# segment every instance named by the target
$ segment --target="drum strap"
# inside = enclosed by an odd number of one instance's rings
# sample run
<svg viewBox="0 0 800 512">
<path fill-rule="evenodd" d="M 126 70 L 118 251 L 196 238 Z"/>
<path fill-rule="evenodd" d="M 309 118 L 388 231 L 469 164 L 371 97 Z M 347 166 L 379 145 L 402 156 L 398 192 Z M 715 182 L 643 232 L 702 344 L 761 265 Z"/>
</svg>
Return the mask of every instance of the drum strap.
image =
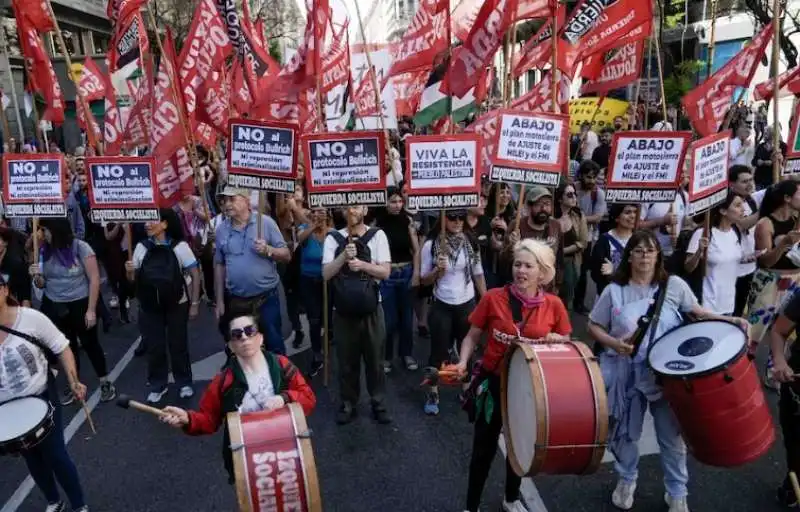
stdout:
<svg viewBox="0 0 800 512">
<path fill-rule="evenodd" d="M 509 290 L 507 294 L 512 315 L 513 322 L 517 327 L 519 331 L 522 331 L 524 326 L 536 308 L 531 308 L 527 315 L 523 318 L 521 301 Z"/>
<path fill-rule="evenodd" d="M 633 336 L 633 357 L 637 354 L 646 333 L 649 327 L 658 323 L 660 315 L 667 292 L 667 282 L 660 285 L 656 293 L 654 300 L 643 317 L 639 319 L 637 328 Z M 655 329 L 650 330 L 650 343 L 652 343 L 655 333 Z"/>
<path fill-rule="evenodd" d="M 33 336 L 8 327 L 0 323 L 0 330 L 4 331 L 9 334 L 20 338 L 34 345 L 43 352 L 47 361 L 50 366 L 55 367 L 58 363 L 58 358 L 49 347 L 45 346 L 40 340 Z"/>
</svg>

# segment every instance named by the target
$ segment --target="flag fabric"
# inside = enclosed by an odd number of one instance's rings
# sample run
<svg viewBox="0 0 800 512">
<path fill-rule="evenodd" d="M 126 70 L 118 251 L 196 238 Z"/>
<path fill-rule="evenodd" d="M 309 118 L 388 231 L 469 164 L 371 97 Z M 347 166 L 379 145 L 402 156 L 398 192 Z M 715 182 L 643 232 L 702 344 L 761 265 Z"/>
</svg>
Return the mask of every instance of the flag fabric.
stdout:
<svg viewBox="0 0 800 512">
<path fill-rule="evenodd" d="M 350 76 L 350 57 L 349 42 L 347 38 L 347 23 L 345 23 L 338 34 L 334 35 L 333 41 L 323 56 L 321 63 L 321 68 L 322 76 L 320 86 L 323 96 L 338 86 L 346 84 Z"/>
<path fill-rule="evenodd" d="M 581 94 L 594 93 L 600 95 L 606 95 L 609 91 L 627 86 L 639 78 L 643 62 L 645 40 L 626 44 L 621 47 L 607 59 L 603 59 L 600 55 L 595 55 L 590 58 L 601 63 L 600 70 L 596 78 L 583 84 L 580 91 Z"/>
<path fill-rule="evenodd" d="M 198 125 L 202 124 L 214 129 L 221 135 L 225 135 L 228 127 L 229 113 L 229 105 L 230 93 L 222 71 L 219 70 L 212 73 L 209 79 L 204 82 L 202 86 L 198 91 L 198 99 L 196 107 L 196 118 Z M 195 127 L 196 131 L 200 127 Z"/>
<path fill-rule="evenodd" d="M 392 84 L 395 94 L 396 115 L 399 117 L 413 117 L 418 109 L 422 94 L 425 88 L 426 82 L 429 75 L 428 71 L 420 71 L 413 73 L 407 73 L 393 77 Z"/>
<path fill-rule="evenodd" d="M 99 69 L 91 57 L 86 57 L 84 61 L 78 86 L 80 94 L 88 101 L 95 101 L 101 99 L 105 96 L 105 85 L 103 79 L 103 74 Z"/>
<path fill-rule="evenodd" d="M 25 16 L 27 23 L 37 31 L 41 33 L 47 32 L 55 30 L 55 23 L 51 16 L 51 11 L 48 4 L 49 0 L 12 0 L 12 7 L 18 20 L 20 19 L 20 15 Z"/>
<path fill-rule="evenodd" d="M 554 30 L 552 18 L 541 26 L 538 32 L 526 42 L 525 46 L 520 51 L 515 54 L 512 64 L 512 69 L 513 77 L 516 78 L 533 68 L 538 68 L 543 66 L 549 62 L 552 55 L 553 29 Z M 557 11 L 556 19 L 558 28 L 563 26 L 566 15 L 566 6 L 560 6 Z"/>
<path fill-rule="evenodd" d="M 374 85 L 377 80 L 374 71 L 374 67 L 370 67 L 363 75 L 360 83 L 356 88 L 354 92 L 354 99 L 356 111 L 359 117 L 379 116 L 383 112 L 378 100 L 378 94 Z"/>
<path fill-rule="evenodd" d="M 104 144 L 105 154 L 109 156 L 115 156 L 120 154 L 124 140 L 122 114 L 118 106 L 116 99 L 116 92 L 108 74 L 101 74 L 104 84 L 104 103 L 105 107 L 104 124 L 104 136 L 103 140 Z M 105 65 L 109 65 L 108 59 Z"/>
<path fill-rule="evenodd" d="M 708 79 L 683 97 L 682 102 L 685 111 L 693 126 L 702 137 L 708 136 L 718 131 L 733 101 L 735 92 L 738 87 L 748 87 L 764 53 L 767 45 L 771 41 L 772 30 L 770 25 L 766 25 L 759 34 L 752 39 L 751 43 L 744 48 Z"/>
<path fill-rule="evenodd" d="M 451 16 L 453 26 L 452 31 L 453 35 L 458 39 L 462 41 L 466 41 L 470 32 L 475 26 L 481 8 L 483 5 L 483 0 L 463 0 L 457 4 Z M 552 11 L 554 2 L 551 0 L 519 0 L 512 17 L 512 21 L 518 21 L 535 18 L 548 17 L 552 16 Z"/>
<path fill-rule="evenodd" d="M 405 73 L 430 68 L 439 54 L 447 49 L 450 43 L 447 39 L 447 26 L 448 16 L 446 12 L 435 13 L 439 6 L 434 2 L 430 1 L 421 1 L 418 9 L 400 41 L 391 45 L 392 64 L 386 76 L 391 77 Z"/>
<path fill-rule="evenodd" d="M 138 67 L 140 59 L 149 48 L 149 40 L 144 22 L 139 12 L 135 11 L 125 18 L 119 20 L 115 28 L 107 57 L 109 61 L 109 72 L 113 73 L 123 69 L 128 68 L 125 74 L 126 79 Z"/>
<path fill-rule="evenodd" d="M 444 92 L 442 83 L 447 71 L 447 60 L 445 59 L 431 72 L 422 94 L 417 112 L 414 118 L 414 124 L 419 127 L 427 126 L 450 113 L 451 107 L 454 122 L 459 122 L 465 119 L 476 107 L 473 88 L 460 98 L 455 96 L 452 97 Z"/>
<path fill-rule="evenodd" d="M 245 78 L 250 88 L 254 103 L 258 103 L 264 98 L 269 97 L 268 92 L 272 82 L 276 80 L 280 71 L 280 66 L 271 56 L 267 50 L 263 36 L 263 26 L 259 25 L 260 34 L 255 34 L 255 28 L 249 20 L 249 7 L 245 17 L 245 22 L 242 28 L 243 36 L 248 43 L 245 47 L 249 50 L 239 56 L 244 64 Z M 247 5 L 247 0 L 243 3 Z"/>
<path fill-rule="evenodd" d="M 800 94 L 800 67 L 797 67 L 788 69 L 779 75 L 778 79 L 779 87 L 779 91 L 783 92 L 785 91 L 795 95 Z M 773 81 L 771 78 L 756 85 L 754 89 L 754 99 L 757 101 L 769 101 L 773 98 L 774 87 Z"/>
<path fill-rule="evenodd" d="M 141 9 L 147 6 L 147 0 L 109 0 L 107 4 L 107 14 L 112 26 L 116 26 L 118 24 L 124 24 L 127 22 L 131 15 L 138 14 Z"/>
</svg>

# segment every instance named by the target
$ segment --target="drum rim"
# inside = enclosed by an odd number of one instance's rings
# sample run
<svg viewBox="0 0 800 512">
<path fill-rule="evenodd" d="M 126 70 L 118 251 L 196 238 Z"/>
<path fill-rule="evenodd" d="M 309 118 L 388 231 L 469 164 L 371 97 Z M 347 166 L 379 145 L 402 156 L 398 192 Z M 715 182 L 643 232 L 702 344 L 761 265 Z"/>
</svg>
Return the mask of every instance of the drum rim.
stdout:
<svg viewBox="0 0 800 512">
<path fill-rule="evenodd" d="M 13 402 L 24 400 L 32 400 L 42 402 L 46 405 L 46 412 L 44 417 L 29 430 L 22 435 L 15 438 L 4 441 L 0 440 L 0 454 L 13 454 L 21 452 L 34 447 L 43 441 L 50 433 L 55 426 L 54 417 L 55 408 L 51 401 L 47 400 L 35 395 L 18 397 L 3 402 L 0 406 Z M 32 436 L 30 435 L 44 427 L 46 431 L 40 436 Z M 29 439 L 30 436 L 35 442 L 28 444 L 24 442 Z"/>
<path fill-rule="evenodd" d="M 594 396 L 596 429 L 595 427 L 595 446 L 591 459 L 583 474 L 593 474 L 599 469 L 606 451 L 609 430 L 607 418 L 609 417 L 607 393 L 598 360 L 590 348 L 584 343 L 579 343 L 569 342 L 574 344 L 583 357 L 584 367 L 588 374 L 591 383 Z M 589 364 L 593 362 L 596 364 Z"/>
<path fill-rule="evenodd" d="M 243 448 L 235 451 L 232 450 L 232 457 L 236 494 L 240 512 L 252 511 L 250 494 L 249 493 L 248 472 L 246 468 L 245 454 Z M 235 446 L 242 446 L 243 441 L 241 421 L 241 414 L 238 412 L 228 412 L 226 421 L 228 429 L 230 447 Z"/>
<path fill-rule="evenodd" d="M 648 347 L 646 358 L 647 365 L 657 375 L 665 378 L 680 379 L 692 379 L 701 378 L 716 373 L 721 369 L 728 367 L 733 363 L 739 360 L 748 350 L 748 339 L 747 334 L 740 326 L 724 320 L 710 319 L 703 319 L 674 327 L 665 332 Z M 654 348 L 661 340 L 674 331 L 692 325 L 703 323 L 711 323 L 711 322 L 727 324 L 741 332 L 745 337 L 745 342 L 742 348 L 729 359 L 711 368 L 706 369 L 699 372 L 683 375 L 668 374 L 659 371 L 654 368 L 650 361 L 651 354 Z"/>
<path fill-rule="evenodd" d="M 298 438 L 297 440 L 301 456 L 301 463 L 303 472 L 308 510 L 310 512 L 322 512 L 322 503 L 316 464 L 313 452 L 313 446 L 309 438 Z M 303 432 L 308 431 L 308 427 L 305 414 L 301 406 L 296 403 L 288 403 L 288 407 L 295 430 L 295 435 Z"/>
</svg>

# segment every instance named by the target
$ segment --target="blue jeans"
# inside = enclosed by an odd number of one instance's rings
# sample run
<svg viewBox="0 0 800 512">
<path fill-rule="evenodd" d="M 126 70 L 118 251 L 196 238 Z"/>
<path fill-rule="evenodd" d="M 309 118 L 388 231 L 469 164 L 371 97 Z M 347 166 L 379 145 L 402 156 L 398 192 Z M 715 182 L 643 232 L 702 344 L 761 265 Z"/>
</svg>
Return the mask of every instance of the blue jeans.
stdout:
<svg viewBox="0 0 800 512">
<path fill-rule="evenodd" d="M 392 361 L 394 353 L 394 334 L 398 335 L 398 354 L 401 358 L 412 356 L 413 342 L 413 297 L 410 285 L 413 274 L 413 265 L 409 264 L 399 268 L 392 268 L 389 278 L 381 282 L 380 291 L 384 315 L 386 335 L 385 352 L 385 360 Z"/>
<path fill-rule="evenodd" d="M 259 329 L 264 334 L 267 350 L 275 354 L 285 355 L 285 345 L 282 333 L 282 326 L 279 291 L 277 287 L 266 292 L 266 299 L 260 307 L 258 311 L 260 319 Z"/>
<path fill-rule="evenodd" d="M 686 497 L 688 493 L 687 486 L 689 477 L 687 466 L 687 451 L 676 419 L 668 403 L 663 397 L 653 402 L 648 403 L 653 419 L 657 440 L 660 450 L 660 456 L 664 477 L 664 483 L 667 493 L 674 498 Z M 616 455 L 615 470 L 623 481 L 630 483 L 636 482 L 638 475 L 639 451 L 637 442 L 630 442 L 621 447 Z M 645 410 L 642 410 L 642 417 L 635 420 L 643 423 Z"/>
<path fill-rule="evenodd" d="M 57 396 L 54 380 L 51 378 L 48 384 L 48 390 L 38 397 L 51 402 L 54 406 L 54 429 L 42 442 L 33 448 L 22 453 L 31 476 L 49 504 L 60 502 L 60 496 L 56 483 L 56 479 L 67 495 L 72 509 L 76 510 L 85 505 L 83 493 L 76 468 L 66 449 L 64 437 L 61 406 Z"/>
</svg>

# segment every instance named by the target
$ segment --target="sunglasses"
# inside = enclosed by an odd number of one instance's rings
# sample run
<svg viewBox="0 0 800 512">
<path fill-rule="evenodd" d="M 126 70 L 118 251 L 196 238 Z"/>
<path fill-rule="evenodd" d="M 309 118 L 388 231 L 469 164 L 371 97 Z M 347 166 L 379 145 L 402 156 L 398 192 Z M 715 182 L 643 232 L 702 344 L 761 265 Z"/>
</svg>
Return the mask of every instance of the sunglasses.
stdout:
<svg viewBox="0 0 800 512">
<path fill-rule="evenodd" d="M 448 214 L 447 213 L 446 218 L 451 221 L 463 221 L 466 219 L 465 215 Z"/>
<path fill-rule="evenodd" d="M 244 340 L 250 338 L 259 332 L 255 325 L 249 325 L 242 328 L 235 328 L 230 330 L 230 336 L 231 340 Z"/>
</svg>

